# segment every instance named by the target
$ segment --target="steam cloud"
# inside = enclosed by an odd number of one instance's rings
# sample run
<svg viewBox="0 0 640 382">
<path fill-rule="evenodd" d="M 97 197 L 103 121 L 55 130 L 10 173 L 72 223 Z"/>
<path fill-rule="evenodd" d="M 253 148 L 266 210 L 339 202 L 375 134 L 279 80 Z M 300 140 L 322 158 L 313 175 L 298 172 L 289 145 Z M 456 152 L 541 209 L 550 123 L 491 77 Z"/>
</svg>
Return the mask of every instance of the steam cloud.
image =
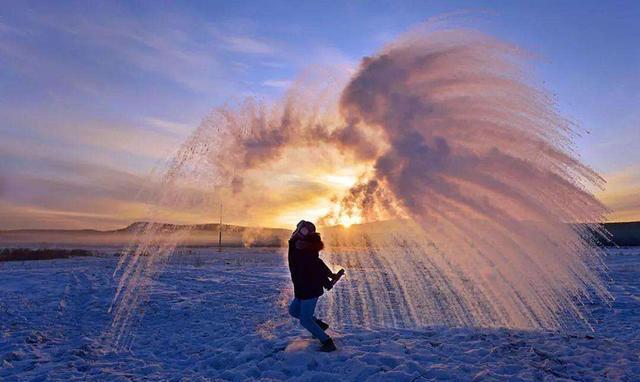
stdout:
<svg viewBox="0 0 640 382">
<path fill-rule="evenodd" d="M 416 30 L 404 36 L 375 55 L 362 60 L 359 68 L 342 89 L 322 88 L 310 98 L 294 87 L 279 105 L 267 106 L 251 100 L 235 108 L 225 107 L 215 110 L 188 140 L 173 161 L 165 177 L 167 183 L 190 182 L 242 194 L 247 174 L 282 159 L 290 148 L 323 146 L 336 148 L 345 158 L 370 165 L 354 186 L 335 200 L 334 210 L 320 222 L 335 223 L 341 215 L 359 215 L 365 222 L 388 219 L 383 232 L 338 233 L 327 229 L 331 260 L 349 267 L 354 272 L 376 268 L 386 272 L 364 274 L 365 285 L 354 285 L 333 291 L 325 307 L 341 322 L 358 322 L 364 325 L 414 326 L 438 324 L 547 328 L 562 328 L 567 316 L 583 319 L 579 300 L 595 295 L 608 300 L 609 296 L 599 276 L 603 269 L 599 250 L 591 243 L 592 231 L 599 231 L 605 208 L 588 190 L 593 186 L 603 186 L 601 177 L 578 160 L 572 150 L 573 125 L 557 113 L 553 98 L 527 77 L 527 55 L 516 47 L 471 30 Z M 115 302 L 117 325 L 133 312 L 145 288 L 138 287 L 141 274 L 153 277 L 162 261 L 142 264 L 136 260 L 143 252 L 162 260 L 171 254 L 173 246 L 153 242 L 151 231 L 133 248 L 119 269 L 124 270 Z M 161 197 L 170 205 L 181 197 L 169 186 Z M 360 312 L 339 307 L 346 304 L 361 306 Z"/>
</svg>

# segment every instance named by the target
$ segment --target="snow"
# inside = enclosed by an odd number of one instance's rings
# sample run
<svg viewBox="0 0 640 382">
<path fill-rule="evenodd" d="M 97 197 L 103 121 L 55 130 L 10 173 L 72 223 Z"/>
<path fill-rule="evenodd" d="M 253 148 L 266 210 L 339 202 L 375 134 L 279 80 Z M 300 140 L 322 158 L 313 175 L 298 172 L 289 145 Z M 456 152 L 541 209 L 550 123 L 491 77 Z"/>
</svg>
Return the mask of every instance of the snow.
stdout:
<svg viewBox="0 0 640 382">
<path fill-rule="evenodd" d="M 415 328 L 365 328 L 353 323 L 329 331 L 339 348 L 337 352 L 326 354 L 318 351 L 319 344 L 285 313 L 291 292 L 286 264 L 279 249 L 232 250 L 219 253 L 214 249 L 185 250 L 174 257 L 153 285 L 150 299 L 141 305 L 145 313 L 129 334 L 126 350 L 113 351 L 104 339 L 112 320 L 107 311 L 115 290 L 112 274 L 118 259 L 107 251 L 96 257 L 38 261 L 0 263 L 0 381 L 88 380 L 93 381 L 167 380 L 207 381 L 212 380 L 379 381 L 470 380 L 640 380 L 640 248 L 611 249 L 606 261 L 612 278 L 609 287 L 615 298 L 611 307 L 596 302 L 585 307 L 596 331 L 575 325 L 562 333 L 497 329 L 431 327 Z M 346 288 L 357 280 L 349 278 L 348 268 L 346 277 L 335 288 Z M 321 305 L 320 317 L 331 323 L 331 317 L 323 314 L 326 305 Z"/>
</svg>

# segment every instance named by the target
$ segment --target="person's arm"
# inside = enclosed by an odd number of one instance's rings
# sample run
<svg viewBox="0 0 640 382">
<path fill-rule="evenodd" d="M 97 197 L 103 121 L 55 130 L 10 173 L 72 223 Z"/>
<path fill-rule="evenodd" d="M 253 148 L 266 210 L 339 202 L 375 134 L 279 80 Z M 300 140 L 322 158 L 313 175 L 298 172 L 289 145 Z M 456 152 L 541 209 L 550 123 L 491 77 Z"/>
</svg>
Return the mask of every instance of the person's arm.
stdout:
<svg viewBox="0 0 640 382">
<path fill-rule="evenodd" d="M 329 272 L 328 276 L 324 279 L 324 283 L 323 285 L 325 289 L 330 290 L 333 288 L 333 287 L 340 279 L 344 274 L 344 269 L 341 269 L 341 270 L 334 274 L 329 270 Z"/>
<path fill-rule="evenodd" d="M 318 269 L 319 271 L 324 277 L 333 278 L 334 274 L 331 270 L 324 262 L 322 259 L 318 258 L 317 260 L 318 264 Z"/>
<path fill-rule="evenodd" d="M 324 276 L 325 275 L 332 280 L 334 280 L 342 276 L 340 272 L 344 273 L 344 270 L 341 270 L 341 271 L 337 273 L 333 273 L 331 269 L 319 258 L 318 259 Z M 323 249 L 324 245 L 321 239 L 319 234 L 316 234 L 314 238 L 314 242 L 316 242 L 318 247 L 318 251 Z"/>
<path fill-rule="evenodd" d="M 334 284 L 332 279 L 327 277 L 326 277 L 324 278 L 323 279 L 323 285 L 324 289 L 329 290 L 333 287 Z"/>
</svg>

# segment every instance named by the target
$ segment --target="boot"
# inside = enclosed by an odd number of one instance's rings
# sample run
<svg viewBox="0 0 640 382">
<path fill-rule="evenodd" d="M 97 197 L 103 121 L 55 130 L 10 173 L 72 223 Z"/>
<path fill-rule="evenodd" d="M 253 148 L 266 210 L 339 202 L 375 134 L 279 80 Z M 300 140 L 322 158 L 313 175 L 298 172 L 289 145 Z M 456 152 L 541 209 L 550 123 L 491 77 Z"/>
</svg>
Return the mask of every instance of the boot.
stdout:
<svg viewBox="0 0 640 382">
<path fill-rule="evenodd" d="M 337 350 L 337 349 L 332 339 L 333 338 L 328 338 L 326 341 L 322 342 L 322 345 L 320 349 L 323 352 L 331 352 Z"/>
<path fill-rule="evenodd" d="M 329 327 L 329 325 L 321 320 L 316 318 L 315 321 L 320 328 L 324 331 L 326 331 Z"/>
</svg>

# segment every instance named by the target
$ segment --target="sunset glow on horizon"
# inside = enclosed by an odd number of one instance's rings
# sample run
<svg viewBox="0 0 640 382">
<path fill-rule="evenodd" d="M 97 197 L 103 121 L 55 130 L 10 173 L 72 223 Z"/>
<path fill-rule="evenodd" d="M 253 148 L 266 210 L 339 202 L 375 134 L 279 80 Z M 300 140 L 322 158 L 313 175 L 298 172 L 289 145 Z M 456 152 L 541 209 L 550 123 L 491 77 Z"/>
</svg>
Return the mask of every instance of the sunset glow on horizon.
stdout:
<svg viewBox="0 0 640 382">
<path fill-rule="evenodd" d="M 0 6 L 0 162 L 0 229 L 117 229 L 149 218 L 152 207 L 159 221 L 184 224 L 217 222 L 221 203 L 223 221 L 228 224 L 290 228 L 303 219 L 348 227 L 365 221 L 357 209 L 347 214 L 336 207 L 350 189 L 373 170 L 375 163 L 339 146 L 288 146 L 267 162 L 259 152 L 253 160 L 265 164 L 247 166 L 242 192 L 214 190 L 197 182 L 181 184 L 186 195 L 208 203 L 204 209 L 197 203 L 180 207 L 149 204 L 149 197 L 163 188 L 159 176 L 168 162 L 217 108 L 244 104 L 248 98 L 258 105 L 275 105 L 302 81 L 313 84 L 292 97 L 313 99 L 305 112 L 316 113 L 315 107 L 335 108 L 343 85 L 359 68 L 362 58 L 370 56 L 407 30 L 431 18 L 473 7 L 497 11 L 496 4 L 461 1 L 433 4 L 408 3 L 400 8 L 385 4 L 324 7 L 308 4 L 293 9 L 282 2 L 263 8 L 238 4 L 191 3 L 180 8 L 168 4 L 104 3 L 97 7 L 80 3 L 17 3 Z M 543 83 L 555 96 L 560 113 L 576 123 L 583 133 L 575 139 L 577 155 L 607 181 L 605 189 L 594 193 L 609 209 L 608 221 L 640 221 L 640 152 L 633 143 L 640 141 L 640 85 L 639 6 L 634 12 L 612 6 L 603 13 L 599 2 L 554 4 L 501 4 L 498 15 L 479 15 L 472 26 L 542 57 L 536 63 L 536 83 Z M 340 121 L 336 110 L 321 110 L 325 119 Z M 377 144 L 384 144 L 375 137 L 366 137 Z"/>
</svg>

